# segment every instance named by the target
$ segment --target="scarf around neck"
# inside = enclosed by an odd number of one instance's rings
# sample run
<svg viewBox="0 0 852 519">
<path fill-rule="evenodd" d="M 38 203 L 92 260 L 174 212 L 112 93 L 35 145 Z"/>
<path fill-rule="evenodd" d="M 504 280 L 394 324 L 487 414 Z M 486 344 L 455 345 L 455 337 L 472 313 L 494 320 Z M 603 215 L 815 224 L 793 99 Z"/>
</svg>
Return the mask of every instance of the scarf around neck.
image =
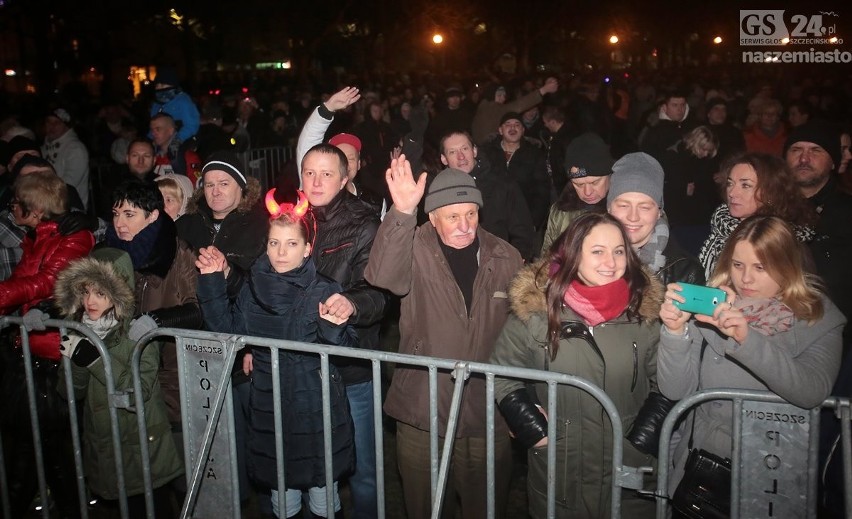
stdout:
<svg viewBox="0 0 852 519">
<path fill-rule="evenodd" d="M 103 315 L 98 320 L 91 320 L 85 312 L 82 314 L 81 322 L 91 328 L 92 330 L 99 338 L 104 339 L 109 332 L 116 326 L 119 324 L 110 310 L 107 315 Z"/>
<path fill-rule="evenodd" d="M 146 274 L 150 273 L 162 278 L 166 276 L 174 261 L 177 249 L 175 223 L 162 211 L 159 218 L 138 232 L 131 241 L 121 240 L 112 224 L 106 230 L 106 242 L 110 246 L 127 252 L 132 261 L 134 270 Z"/>
<path fill-rule="evenodd" d="M 699 256 L 700 262 L 705 269 L 705 278 L 709 280 L 714 272 L 717 260 L 728 239 L 742 220 L 731 215 L 727 204 L 723 203 L 716 209 L 711 217 L 711 229 L 710 234 L 702 246 Z M 815 233 L 811 227 L 798 225 L 791 225 L 797 240 L 801 243 L 807 243 L 813 240 Z"/>
<path fill-rule="evenodd" d="M 629 300 L 629 288 L 625 279 L 621 278 L 609 284 L 597 286 L 588 286 L 577 280 L 571 282 L 563 297 L 563 302 L 582 318 L 587 325 L 594 326 L 607 322 L 622 314 L 627 307 Z"/>
<path fill-rule="evenodd" d="M 666 258 L 663 253 L 668 243 L 669 237 L 669 226 L 666 218 L 663 215 L 657 222 L 648 242 L 638 249 L 637 253 L 643 265 L 647 265 L 655 274 L 665 266 Z"/>
<path fill-rule="evenodd" d="M 750 328 L 766 336 L 770 336 L 787 331 L 795 324 L 796 318 L 792 310 L 783 302 L 775 298 L 744 298 L 736 297 L 733 306 L 742 312 Z"/>
</svg>

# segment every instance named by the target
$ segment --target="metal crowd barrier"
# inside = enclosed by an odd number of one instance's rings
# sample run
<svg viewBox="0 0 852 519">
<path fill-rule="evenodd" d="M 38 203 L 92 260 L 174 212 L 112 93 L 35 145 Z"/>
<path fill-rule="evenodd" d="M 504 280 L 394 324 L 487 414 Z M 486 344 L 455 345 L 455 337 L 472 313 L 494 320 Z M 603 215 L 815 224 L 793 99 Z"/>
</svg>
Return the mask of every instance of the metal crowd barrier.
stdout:
<svg viewBox="0 0 852 519">
<path fill-rule="evenodd" d="M 249 175 L 257 179 L 260 183 L 262 188 L 262 192 L 266 192 L 270 187 L 274 186 L 275 178 L 283 171 L 286 164 L 295 159 L 295 150 L 291 147 L 280 147 L 274 147 L 250 149 L 239 154 L 241 159 L 245 165 Z"/>
<path fill-rule="evenodd" d="M 30 420 L 33 442 L 39 493 L 42 504 L 41 514 L 44 519 L 48 519 L 50 514 L 41 435 L 36 399 L 32 360 L 29 344 L 29 334 L 22 324 L 22 317 L 0 317 L 0 330 L 10 325 L 20 325 L 22 344 L 21 351 L 24 361 Z M 121 519 L 126 519 L 128 515 L 124 477 L 122 447 L 118 425 L 117 409 L 131 409 L 129 394 L 126 390 L 118 392 L 115 388 L 111 362 L 104 362 L 107 391 L 110 396 L 109 412 Z M 84 476 L 82 463 L 80 438 L 70 360 L 64 356 L 61 363 L 65 378 L 70 425 L 76 475 L 76 486 L 81 517 L 87 519 L 88 511 Z M 102 359 L 109 360 L 109 354 L 101 339 L 87 326 L 78 322 L 49 319 L 45 322 L 47 329 L 58 328 L 60 336 L 67 334 L 67 330 L 72 330 L 88 339 L 98 350 Z M 9 476 L 6 472 L 6 466 L 2 441 L 2 431 L 0 431 L 0 494 L 4 518 L 11 518 L 11 505 L 8 493 Z M 142 408 L 142 392 L 136 389 L 136 409 Z M 143 470 L 147 475 L 146 488 L 150 488 L 150 467 L 146 464 Z M 146 446 L 147 435 L 142 435 L 143 431 L 140 427 L 140 440 L 142 445 Z M 4 343 L 1 347 L 12 347 Z"/>
<path fill-rule="evenodd" d="M 440 518 L 449 471 L 455 431 L 466 380 L 471 376 L 485 376 L 486 396 L 487 496 L 488 517 L 495 517 L 494 415 L 494 376 L 548 382 L 549 437 L 555 437 L 558 419 L 556 396 L 558 384 L 574 386 L 586 392 L 599 401 L 612 422 L 612 517 L 620 518 L 621 488 L 641 489 L 644 474 L 651 468 L 622 466 L 624 432 L 615 406 L 601 389 L 583 379 L 563 374 L 488 364 L 262 338 L 173 329 L 158 329 L 141 338 L 140 344 L 162 335 L 173 337 L 177 347 L 188 483 L 188 490 L 180 517 L 240 517 L 234 459 L 226 456 L 234 453 L 230 390 L 230 373 L 237 350 L 249 345 L 316 354 L 320 355 L 322 380 L 329 380 L 329 356 L 336 356 L 369 360 L 372 366 L 373 404 L 377 471 L 378 517 L 383 519 L 387 516 L 383 497 L 385 488 L 381 400 L 381 363 L 385 361 L 428 369 L 430 385 L 430 466 L 434 504 L 431 517 Z M 439 371 L 451 372 L 455 379 L 453 396 L 442 450 L 439 454 L 437 384 Z M 326 382 L 323 389 L 323 408 L 327 501 L 330 509 L 333 505 L 329 386 Z M 284 456 L 282 442 L 278 355 L 271 355 L 274 399 L 277 466 L 283 467 Z M 548 444 L 548 515 L 555 517 L 556 441 Z M 286 510 L 285 493 L 279 494 L 279 510 Z M 283 471 L 278 469 L 279 488 L 286 488 Z M 138 355 L 134 354 L 134 378 L 138 370 Z M 230 478 L 220 477 L 230 471 Z"/>
<path fill-rule="evenodd" d="M 819 466 L 819 433 L 821 408 L 833 408 L 841 423 L 841 437 L 843 458 L 845 517 L 852 517 L 852 435 L 850 431 L 850 399 L 830 397 L 818 407 L 811 409 L 799 408 L 770 392 L 728 389 L 713 389 L 695 393 L 679 401 L 668 414 L 662 426 L 659 450 L 656 497 L 657 501 L 657 519 L 666 519 L 668 511 L 668 479 L 672 465 L 669 460 L 672 433 L 678 420 L 702 403 L 723 400 L 732 402 L 731 442 L 731 502 L 730 515 L 731 519 L 765 517 L 796 518 L 817 518 L 817 490 Z M 687 441 L 687 429 L 683 428 L 682 443 Z"/>
<path fill-rule="evenodd" d="M 237 351 L 247 345 L 316 354 L 320 357 L 322 379 L 329 382 L 330 358 L 335 356 L 369 360 L 372 368 L 373 402 L 377 472 L 378 517 L 387 517 L 384 500 L 385 484 L 381 402 L 381 362 L 389 362 L 428 369 L 430 388 L 430 463 L 433 503 L 432 518 L 440 518 L 465 382 L 472 376 L 486 378 L 487 515 L 495 517 L 494 404 L 494 377 L 505 377 L 545 382 L 548 386 L 548 436 L 556 438 L 557 410 L 557 389 L 560 384 L 576 387 L 598 400 L 612 422 L 612 449 L 611 518 L 621 516 L 621 489 L 640 489 L 649 467 L 631 467 L 622 465 L 624 433 L 616 407 L 601 389 L 581 378 L 558 373 L 480 363 L 207 332 L 165 328 L 150 332 L 137 343 L 132 357 L 133 389 L 143 460 L 148 457 L 139 363 L 143 349 L 160 336 L 175 338 L 180 381 L 187 492 L 179 517 L 240 517 L 230 377 Z M 766 508 L 767 501 L 786 492 L 795 498 L 778 504 L 776 518 L 782 505 L 796 511 L 794 500 L 804 501 L 808 517 L 814 517 L 816 482 L 816 433 L 819 427 L 818 410 L 799 410 L 795 420 L 774 423 L 755 413 L 793 413 L 789 408 L 778 412 L 764 406 L 791 406 L 768 392 L 718 390 L 694 394 L 678 403 L 667 418 L 662 429 L 657 489 L 658 517 L 666 516 L 669 443 L 677 418 L 697 403 L 720 398 L 734 400 L 734 414 L 745 418 L 733 421 L 734 461 L 744 456 L 765 463 L 763 474 L 755 475 L 740 461 L 733 464 L 732 518 L 766 516 L 738 506 L 751 486 L 765 484 L 768 455 L 780 466 L 808 467 L 806 488 L 791 488 L 788 481 L 775 481 L 774 494 L 761 495 L 755 506 Z M 128 516 L 117 417 L 117 409 L 130 409 L 130 388 L 114 388 L 110 362 L 106 362 L 107 383 L 122 519 Z M 32 374 L 27 333 L 22 329 L 32 431 L 35 442 L 40 494 L 46 503 L 47 495 Z M 276 453 L 279 488 L 286 488 L 281 414 L 278 355 L 272 355 Z M 822 405 L 836 408 L 843 421 L 844 480 L 849 510 L 852 480 L 849 399 L 831 399 Z M 454 391 L 442 449 L 438 437 L 437 381 L 439 372 L 453 373 Z M 333 505 L 332 494 L 330 386 L 326 381 L 323 388 L 323 411 L 327 498 L 330 509 Z M 71 412 L 72 437 L 82 518 L 87 516 L 79 437 L 76 431 L 76 416 Z M 549 442 L 548 449 L 547 517 L 555 517 L 556 442 Z M 86 336 L 108 360 L 108 353 L 99 338 L 79 322 L 48 320 L 46 325 L 59 328 L 61 333 L 72 329 Z M 8 476 L 4 471 L 4 460 L 0 457 L 0 492 L 5 516 L 9 518 Z M 143 467 L 146 506 L 149 519 L 154 519 L 150 466 Z M 70 409 L 74 409 L 69 360 L 63 359 Z M 796 427 L 806 424 L 809 439 L 802 459 L 801 435 L 795 436 Z M 2 317 L 0 327 L 22 323 L 18 317 Z M 286 510 L 285 493 L 279 493 L 279 510 Z M 769 450 L 757 442 L 776 442 Z M 751 417 L 752 422 L 743 427 L 743 420 Z M 49 517 L 45 506 L 41 516 Z"/>
</svg>

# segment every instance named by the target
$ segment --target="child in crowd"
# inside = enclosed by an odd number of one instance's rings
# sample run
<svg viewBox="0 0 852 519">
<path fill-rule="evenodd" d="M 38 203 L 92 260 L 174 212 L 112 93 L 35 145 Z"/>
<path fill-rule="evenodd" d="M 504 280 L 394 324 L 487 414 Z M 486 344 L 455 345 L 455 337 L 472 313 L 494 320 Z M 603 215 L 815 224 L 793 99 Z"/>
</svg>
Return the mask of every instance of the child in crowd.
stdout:
<svg viewBox="0 0 852 519">
<path fill-rule="evenodd" d="M 300 193 L 300 204 L 277 204 L 272 190 L 267 196 L 267 208 L 272 216 L 269 222 L 266 254 L 257 259 L 244 280 L 237 299 L 231 305 L 227 296 L 225 279 L 230 270 L 223 254 L 213 246 L 201 249 L 196 265 L 199 269 L 198 294 L 206 326 L 213 331 L 351 347 L 357 346 L 357 335 L 352 325 L 330 313 L 323 303 L 330 296 L 342 290 L 339 284 L 317 272 L 311 251 L 316 228 L 304 195 Z M 322 388 L 324 380 L 320 375 L 320 357 L 315 354 L 279 350 L 282 423 L 285 462 L 286 518 L 300 515 L 303 489 L 308 491 L 311 512 L 319 517 L 327 517 L 325 477 L 322 406 Z M 275 449 L 271 355 L 270 348 L 254 347 L 243 363 L 244 373 L 252 375 L 248 452 L 248 476 L 261 487 L 272 490 L 273 513 L 279 518 Z M 342 378 L 334 366 L 330 366 L 330 388 L 332 425 L 333 478 L 334 482 L 354 469 L 353 427 Z M 335 483 L 334 516 L 342 516 Z"/>
<path fill-rule="evenodd" d="M 90 257 L 74 260 L 58 277 L 54 291 L 57 306 L 66 318 L 79 321 L 88 326 L 101 338 L 109 353 L 116 390 L 126 390 L 133 387 L 131 360 L 135 342 L 128 338 L 128 329 L 134 314 L 134 275 L 132 262 L 127 253 L 111 248 L 97 249 Z M 84 399 L 83 418 L 83 463 L 89 487 L 96 495 L 108 500 L 119 499 L 104 364 L 98 351 L 88 339 L 72 332 L 62 338 L 60 352 L 72 360 L 73 386 L 76 397 Z M 157 375 L 160 355 L 158 345 L 150 344 L 144 350 L 139 364 L 144 400 L 150 464 L 156 517 L 169 517 L 173 516 L 167 484 L 183 473 L 183 466 L 172 437 L 165 404 Z M 132 518 L 145 515 L 143 467 L 136 413 L 125 409 L 118 409 L 118 422 L 121 440 L 125 483 Z M 64 396 L 66 389 L 63 371 L 57 388 Z"/>
</svg>

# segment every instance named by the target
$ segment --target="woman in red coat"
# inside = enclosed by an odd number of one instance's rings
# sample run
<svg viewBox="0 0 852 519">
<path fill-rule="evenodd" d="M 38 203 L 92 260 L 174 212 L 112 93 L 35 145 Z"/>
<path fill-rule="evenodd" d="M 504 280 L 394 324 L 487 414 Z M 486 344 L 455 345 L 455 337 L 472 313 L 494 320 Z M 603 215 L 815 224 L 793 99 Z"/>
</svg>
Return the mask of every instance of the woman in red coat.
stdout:
<svg viewBox="0 0 852 519">
<path fill-rule="evenodd" d="M 67 211 L 67 186 L 54 172 L 38 171 L 18 178 L 15 184 L 15 197 L 10 204 L 16 224 L 29 229 L 22 243 L 23 257 L 8 280 L 0 282 L 0 315 L 7 315 L 19 309 L 21 316 L 32 308 L 36 308 L 51 297 L 57 275 L 70 261 L 88 255 L 94 244 L 94 239 L 90 231 L 85 230 L 66 235 L 59 234 L 58 223 Z M 31 334 L 31 350 L 35 355 L 56 361 L 60 359 L 58 334 Z"/>
<path fill-rule="evenodd" d="M 14 188 L 15 195 L 10 205 L 16 224 L 29 229 L 22 243 L 22 259 L 8 279 L 0 283 L 0 316 L 18 311 L 40 320 L 39 308 L 47 310 L 57 276 L 72 260 L 88 255 L 94 244 L 93 235 L 86 230 L 63 235 L 59 230 L 59 222 L 67 211 L 67 186 L 53 171 L 37 171 L 17 178 Z M 56 386 L 60 355 L 58 331 L 29 333 L 37 406 L 46 473 L 51 494 L 62 516 L 75 517 L 80 509 L 75 496 L 73 459 L 70 454 L 67 408 L 59 399 Z M 4 367 L 1 410 L 4 443 L 14 447 L 7 452 L 7 472 L 15 475 L 10 490 L 13 517 L 23 517 L 37 489 L 27 398 L 18 327 L 12 327 L 11 340 L 1 345 Z"/>
</svg>

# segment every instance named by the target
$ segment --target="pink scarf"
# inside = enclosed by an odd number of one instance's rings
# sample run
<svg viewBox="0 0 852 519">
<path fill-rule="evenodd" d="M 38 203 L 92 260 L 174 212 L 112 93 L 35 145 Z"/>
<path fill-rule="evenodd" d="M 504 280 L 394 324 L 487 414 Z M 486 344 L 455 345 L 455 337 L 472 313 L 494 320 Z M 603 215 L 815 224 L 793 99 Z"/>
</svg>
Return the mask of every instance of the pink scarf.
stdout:
<svg viewBox="0 0 852 519">
<path fill-rule="evenodd" d="M 587 325 L 594 326 L 609 321 L 622 314 L 626 308 L 629 301 L 629 288 L 625 279 L 622 278 L 609 284 L 598 286 L 588 286 L 576 280 L 572 281 L 566 291 L 563 299 L 565 304 L 580 316 Z"/>
</svg>

